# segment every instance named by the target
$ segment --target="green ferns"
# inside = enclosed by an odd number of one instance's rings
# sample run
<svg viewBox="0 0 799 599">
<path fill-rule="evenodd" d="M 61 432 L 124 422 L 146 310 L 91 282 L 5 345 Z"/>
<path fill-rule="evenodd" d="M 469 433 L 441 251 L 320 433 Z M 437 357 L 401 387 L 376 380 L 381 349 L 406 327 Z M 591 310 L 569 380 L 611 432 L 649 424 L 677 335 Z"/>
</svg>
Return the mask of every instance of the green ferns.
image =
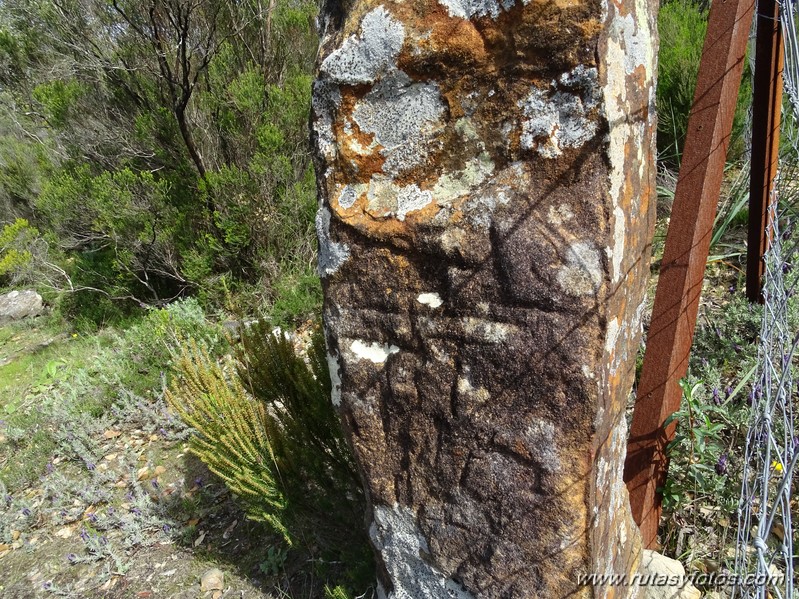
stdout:
<svg viewBox="0 0 799 599">
<path fill-rule="evenodd" d="M 307 548 L 312 545 L 328 555 L 331 560 L 362 568 L 360 572 L 350 571 L 346 577 L 354 582 L 368 580 L 373 575 L 370 552 L 363 527 L 365 501 L 358 474 L 330 398 L 331 387 L 321 327 L 317 328 L 306 364 L 283 335 L 275 335 L 264 322 L 242 331 L 241 343 L 236 347 L 234 357 L 221 365 L 213 360 L 205 349 L 193 341 L 186 345 L 176 363 L 179 374 L 167 394 L 167 400 L 183 421 L 198 432 L 190 439 L 190 450 L 237 495 L 250 518 L 267 523 L 291 545 L 301 541 Z"/>
</svg>

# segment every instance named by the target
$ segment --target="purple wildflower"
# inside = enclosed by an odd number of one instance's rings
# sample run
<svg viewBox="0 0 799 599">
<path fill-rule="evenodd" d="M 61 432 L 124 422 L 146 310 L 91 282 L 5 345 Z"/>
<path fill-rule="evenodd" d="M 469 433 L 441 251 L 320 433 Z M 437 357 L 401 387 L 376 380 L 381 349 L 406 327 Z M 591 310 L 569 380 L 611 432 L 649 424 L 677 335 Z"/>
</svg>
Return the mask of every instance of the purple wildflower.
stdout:
<svg viewBox="0 0 799 599">
<path fill-rule="evenodd" d="M 46 581 L 42 584 L 42 588 L 46 590 L 49 590 L 51 587 L 52 589 L 52 582 L 50 581 Z"/>
<path fill-rule="evenodd" d="M 31 511 L 29 508 L 25 507 L 26 508 L 23 508 L 21 512 L 25 517 L 29 517 L 31 515 Z"/>
<path fill-rule="evenodd" d="M 84 529 L 82 529 L 79 536 L 85 542 L 87 542 L 89 540 L 89 536 L 88 532 Z"/>
<path fill-rule="evenodd" d="M 203 478 L 201 477 L 196 477 L 194 481 L 195 486 L 200 487 L 204 486 L 203 485 Z"/>
<path fill-rule="evenodd" d="M 154 489 L 158 489 L 159 488 L 159 484 L 157 480 L 152 480 L 151 484 Z"/>
<path fill-rule="evenodd" d="M 729 399 L 732 395 L 734 390 L 733 389 L 731 386 L 727 386 L 725 390 L 725 399 Z"/>
<path fill-rule="evenodd" d="M 716 387 L 715 386 L 712 390 L 712 400 L 714 404 L 718 406 L 722 404 L 722 400 L 720 394 L 720 390 Z"/>
<path fill-rule="evenodd" d="M 72 553 L 68 553 L 66 557 L 67 559 L 70 563 L 74 563 L 76 562 L 78 558 L 76 554 Z"/>
<path fill-rule="evenodd" d="M 94 463 L 87 461 L 85 463 L 88 470 L 90 471 L 94 471 L 96 467 Z"/>
<path fill-rule="evenodd" d="M 728 469 L 728 457 L 726 452 L 719 457 L 718 461 L 715 466 L 715 470 L 718 475 L 721 476 L 726 474 Z"/>
<path fill-rule="evenodd" d="M 170 525 L 166 524 L 164 524 L 162 528 L 163 530 L 163 532 L 168 534 L 171 530 L 171 529 Z"/>
<path fill-rule="evenodd" d="M 46 466 L 46 469 L 47 473 L 51 473 L 54 471 L 54 467 L 52 463 L 50 462 L 48 462 Z"/>
<path fill-rule="evenodd" d="M 90 512 L 88 516 L 88 520 L 93 523 L 96 523 L 98 519 L 95 513 L 94 512 Z"/>
<path fill-rule="evenodd" d="M 137 507 L 133 507 L 130 511 L 134 514 L 138 516 L 141 515 L 141 510 Z"/>
</svg>

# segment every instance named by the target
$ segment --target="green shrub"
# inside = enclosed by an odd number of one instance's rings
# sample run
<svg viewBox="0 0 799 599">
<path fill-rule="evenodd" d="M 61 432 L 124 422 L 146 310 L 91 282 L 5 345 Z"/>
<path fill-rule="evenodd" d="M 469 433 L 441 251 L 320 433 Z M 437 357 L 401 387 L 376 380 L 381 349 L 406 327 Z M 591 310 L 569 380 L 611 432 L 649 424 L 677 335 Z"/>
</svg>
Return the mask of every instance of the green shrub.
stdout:
<svg viewBox="0 0 799 599">
<path fill-rule="evenodd" d="M 157 385 L 159 376 L 169 370 L 173 365 L 182 343 L 189 339 L 194 339 L 213 352 L 224 344 L 224 336 L 219 326 L 208 321 L 202 308 L 196 298 L 188 298 L 171 303 L 163 309 L 151 309 L 145 317 L 129 327 L 125 333 L 122 353 L 126 363 L 126 368 L 122 378 L 123 386 L 140 392 Z"/>
<path fill-rule="evenodd" d="M 273 335 L 268 324 L 261 322 L 244 331 L 233 361 L 220 365 L 198 344 L 191 342 L 184 347 L 177 364 L 178 375 L 167 394 L 167 401 L 182 420 L 197 431 L 190 441 L 191 451 L 219 476 L 238 497 L 250 518 L 266 522 L 292 546 L 300 540 L 306 549 L 317 548 L 324 561 L 345 563 L 350 570 L 332 576 L 357 585 L 369 584 L 374 574 L 371 555 L 363 528 L 365 499 L 349 448 L 343 436 L 336 412 L 330 401 L 331 386 L 321 329 L 314 337 L 307 365 L 283 335 Z"/>
<path fill-rule="evenodd" d="M 38 234 L 37 230 L 29 225 L 27 220 L 19 218 L 12 223 L 5 225 L 0 231 L 0 281 L 4 278 L 12 278 L 14 274 L 27 266 L 33 257 L 27 246 Z"/>
<path fill-rule="evenodd" d="M 660 8 L 658 22 L 660 40 L 657 95 L 658 127 L 658 150 L 661 158 L 672 166 L 678 166 L 686 135 L 688 118 L 693 101 L 698 72 L 707 28 L 707 5 L 689 0 L 667 0 Z M 739 158 L 743 150 L 742 135 L 745 125 L 748 108 L 751 103 L 751 72 L 746 61 L 735 115 L 729 155 L 733 159 Z"/>
<path fill-rule="evenodd" d="M 284 327 L 310 317 L 320 311 L 322 302 L 322 294 L 321 285 L 318 274 L 310 268 L 297 273 L 284 268 L 283 274 L 275 283 L 273 291 L 275 298 L 270 314 L 272 324 Z"/>
</svg>

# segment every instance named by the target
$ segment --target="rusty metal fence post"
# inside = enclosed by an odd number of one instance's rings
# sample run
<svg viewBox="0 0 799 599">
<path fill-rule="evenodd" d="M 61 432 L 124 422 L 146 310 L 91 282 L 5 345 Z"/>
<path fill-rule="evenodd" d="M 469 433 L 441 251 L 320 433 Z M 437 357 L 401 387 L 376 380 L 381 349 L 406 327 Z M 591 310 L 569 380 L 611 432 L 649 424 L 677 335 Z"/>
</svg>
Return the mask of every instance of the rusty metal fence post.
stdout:
<svg viewBox="0 0 799 599">
<path fill-rule="evenodd" d="M 768 210 L 778 166 L 782 93 L 782 75 L 784 63 L 783 41 L 779 17 L 779 4 L 774 0 L 758 0 L 755 66 L 753 92 L 751 169 L 746 278 L 746 295 L 751 302 L 762 302 L 762 282 L 764 266 L 763 257 L 770 244 Z"/>
<path fill-rule="evenodd" d="M 641 530 L 645 547 L 656 548 L 661 499 L 658 489 L 664 484 L 667 471 L 666 445 L 673 438 L 675 425 L 665 426 L 666 419 L 679 408 L 681 393 L 679 381 L 686 373 L 712 231 L 722 180 L 724 167 L 754 7 L 754 0 L 719 0 L 712 3 L 706 37 L 671 218 L 666 240 L 628 447 L 625 475 L 633 515 Z"/>
</svg>

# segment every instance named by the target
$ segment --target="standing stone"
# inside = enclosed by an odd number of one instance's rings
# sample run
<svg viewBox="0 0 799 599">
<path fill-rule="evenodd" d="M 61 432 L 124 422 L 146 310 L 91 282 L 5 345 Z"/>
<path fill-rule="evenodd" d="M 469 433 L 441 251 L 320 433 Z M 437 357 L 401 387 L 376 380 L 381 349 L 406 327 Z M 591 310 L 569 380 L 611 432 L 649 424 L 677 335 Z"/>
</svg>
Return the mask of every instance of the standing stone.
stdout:
<svg viewBox="0 0 799 599">
<path fill-rule="evenodd" d="M 628 597 L 638 589 L 580 584 L 580 574 L 626 574 L 637 570 L 641 549 L 622 478 L 626 441 L 624 410 L 633 378 L 654 214 L 654 139 L 655 1 L 543 0 L 357 0 L 327 4 L 321 15 L 323 37 L 313 95 L 312 131 L 321 204 L 317 217 L 319 265 L 325 293 L 324 315 L 334 396 L 360 466 L 370 502 L 368 527 L 380 566 L 381 596 L 400 598 Z"/>
</svg>

